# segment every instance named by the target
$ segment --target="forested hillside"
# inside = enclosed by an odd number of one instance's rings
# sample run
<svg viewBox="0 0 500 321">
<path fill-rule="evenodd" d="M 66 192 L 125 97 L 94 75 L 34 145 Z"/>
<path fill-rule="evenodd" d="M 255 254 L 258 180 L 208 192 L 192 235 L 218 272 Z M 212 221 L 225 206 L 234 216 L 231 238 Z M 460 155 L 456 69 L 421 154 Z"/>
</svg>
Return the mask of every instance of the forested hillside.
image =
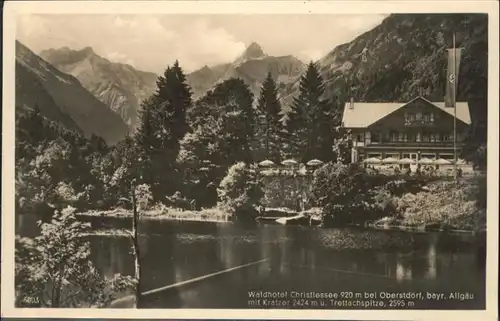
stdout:
<svg viewBox="0 0 500 321">
<path fill-rule="evenodd" d="M 447 49 L 452 48 L 453 33 L 456 33 L 456 46 L 463 48 L 459 77 L 458 100 L 469 102 L 473 125 L 471 129 L 471 139 L 478 145 L 486 141 L 487 92 L 488 82 L 487 78 L 488 46 L 488 20 L 486 14 L 393 14 L 385 19 L 380 25 L 356 38 L 350 42 L 336 47 L 318 62 L 320 73 L 325 82 L 325 93 L 323 98 L 341 105 L 351 97 L 358 101 L 406 102 L 419 95 L 433 101 L 444 101 L 447 60 Z M 300 89 L 297 81 L 281 101 L 285 111 L 290 110 L 292 102 Z"/>
</svg>

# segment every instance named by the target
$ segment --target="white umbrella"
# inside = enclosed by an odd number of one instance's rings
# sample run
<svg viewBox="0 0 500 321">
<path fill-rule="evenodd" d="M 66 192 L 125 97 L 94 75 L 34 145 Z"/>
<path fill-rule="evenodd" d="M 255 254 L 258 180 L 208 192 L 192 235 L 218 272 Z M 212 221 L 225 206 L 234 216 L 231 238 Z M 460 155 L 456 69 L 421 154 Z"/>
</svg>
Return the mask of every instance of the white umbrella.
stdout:
<svg viewBox="0 0 500 321">
<path fill-rule="evenodd" d="M 466 163 L 466 161 L 462 159 L 458 159 L 457 162 L 458 165 L 465 165 Z"/>
<path fill-rule="evenodd" d="M 275 163 L 269 160 L 265 160 L 261 162 L 258 164 L 261 166 L 269 167 L 267 166 L 274 166 L 275 164 Z"/>
<path fill-rule="evenodd" d="M 421 158 L 418 162 L 419 162 L 419 164 L 429 165 L 434 164 L 435 161 L 431 159 L 427 158 L 423 157 L 425 158 Z"/>
<path fill-rule="evenodd" d="M 410 159 L 408 158 L 405 158 L 401 159 L 397 162 L 400 164 L 411 164 L 414 162 Z"/>
<path fill-rule="evenodd" d="M 449 165 L 453 163 L 448 160 L 441 158 L 440 158 L 434 162 L 435 164 L 440 165 Z"/>
<path fill-rule="evenodd" d="M 399 162 L 399 159 L 391 157 L 389 157 L 384 159 L 381 161 L 385 164 L 394 164 Z"/>
<path fill-rule="evenodd" d="M 368 158 L 363 161 L 364 163 L 373 164 L 380 164 L 381 162 L 381 160 L 380 159 L 375 157 L 370 157 L 372 158 Z"/>
<path fill-rule="evenodd" d="M 292 159 L 287 159 L 289 160 L 285 160 L 281 163 L 286 166 L 290 165 L 294 165 L 298 164 L 297 161 L 296 161 Z"/>
<path fill-rule="evenodd" d="M 311 160 L 308 162 L 307 163 L 308 166 L 315 166 L 323 164 L 323 162 L 317 159 L 312 159 L 314 160 Z"/>
</svg>

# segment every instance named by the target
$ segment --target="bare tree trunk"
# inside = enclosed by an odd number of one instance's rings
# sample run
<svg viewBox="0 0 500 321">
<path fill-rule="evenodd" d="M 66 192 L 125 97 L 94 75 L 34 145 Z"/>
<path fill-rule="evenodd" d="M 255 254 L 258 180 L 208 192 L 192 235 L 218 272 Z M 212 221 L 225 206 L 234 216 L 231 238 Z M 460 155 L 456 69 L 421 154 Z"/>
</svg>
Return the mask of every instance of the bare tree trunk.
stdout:
<svg viewBox="0 0 500 321">
<path fill-rule="evenodd" d="M 140 286 L 141 276 L 140 255 L 138 235 L 138 213 L 135 192 L 135 185 L 136 184 L 132 183 L 132 188 L 131 197 L 133 209 L 133 224 L 132 228 L 133 238 L 132 236 L 135 264 L 135 277 L 137 281 L 135 292 L 135 307 L 138 308 L 140 307 L 141 288 Z"/>
<path fill-rule="evenodd" d="M 63 275 L 64 268 L 62 266 L 59 270 L 59 277 L 56 283 L 56 286 L 53 298 L 53 307 L 60 307 L 61 303 L 61 291 Z"/>
</svg>

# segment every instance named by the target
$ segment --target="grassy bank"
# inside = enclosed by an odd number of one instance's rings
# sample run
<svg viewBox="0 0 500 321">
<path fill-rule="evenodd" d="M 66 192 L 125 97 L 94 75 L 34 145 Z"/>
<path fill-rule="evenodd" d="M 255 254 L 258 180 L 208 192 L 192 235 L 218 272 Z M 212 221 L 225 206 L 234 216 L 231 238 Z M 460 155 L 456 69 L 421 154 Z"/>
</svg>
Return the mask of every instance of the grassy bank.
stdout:
<svg viewBox="0 0 500 321">
<path fill-rule="evenodd" d="M 213 208 L 197 210 L 184 210 L 177 208 L 167 207 L 163 205 L 157 205 L 140 213 L 141 219 L 168 220 L 183 220 L 196 221 L 219 222 L 226 222 L 231 220 L 231 216 L 217 208 Z M 83 216 L 90 216 L 123 218 L 132 217 L 132 210 L 121 208 L 115 208 L 115 209 L 103 211 L 90 211 L 77 214 Z"/>
<path fill-rule="evenodd" d="M 378 220 L 368 225 L 376 227 L 394 227 L 406 229 L 431 230 L 481 231 L 486 229 L 486 216 L 485 201 L 481 199 L 485 196 L 485 179 L 480 177 L 471 177 L 469 178 L 463 178 L 457 183 L 450 181 L 436 181 L 430 182 L 420 191 L 416 193 L 405 193 L 398 197 L 394 197 L 392 201 L 392 205 L 395 210 L 395 215 Z"/>
</svg>

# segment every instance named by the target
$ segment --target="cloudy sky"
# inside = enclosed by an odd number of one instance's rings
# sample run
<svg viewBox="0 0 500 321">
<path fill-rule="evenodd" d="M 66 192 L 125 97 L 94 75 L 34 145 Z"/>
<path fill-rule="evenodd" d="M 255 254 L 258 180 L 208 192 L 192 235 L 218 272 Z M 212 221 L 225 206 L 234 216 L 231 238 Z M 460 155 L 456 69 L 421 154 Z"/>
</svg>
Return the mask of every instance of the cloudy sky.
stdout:
<svg viewBox="0 0 500 321">
<path fill-rule="evenodd" d="M 321 58 L 337 45 L 350 41 L 355 37 L 379 24 L 385 16 L 381 15 L 144 15 L 115 15 L 105 14 L 83 15 L 25 15 L 18 18 L 16 38 L 36 52 L 50 48 L 69 47 L 73 49 L 79 49 L 89 46 L 98 54 L 111 60 L 130 64 L 139 69 L 159 73 L 169 64 L 178 59 L 182 67 L 189 72 L 206 65 L 210 65 L 232 61 L 252 42 L 258 43 L 268 55 L 294 55 L 305 62 Z"/>
</svg>

